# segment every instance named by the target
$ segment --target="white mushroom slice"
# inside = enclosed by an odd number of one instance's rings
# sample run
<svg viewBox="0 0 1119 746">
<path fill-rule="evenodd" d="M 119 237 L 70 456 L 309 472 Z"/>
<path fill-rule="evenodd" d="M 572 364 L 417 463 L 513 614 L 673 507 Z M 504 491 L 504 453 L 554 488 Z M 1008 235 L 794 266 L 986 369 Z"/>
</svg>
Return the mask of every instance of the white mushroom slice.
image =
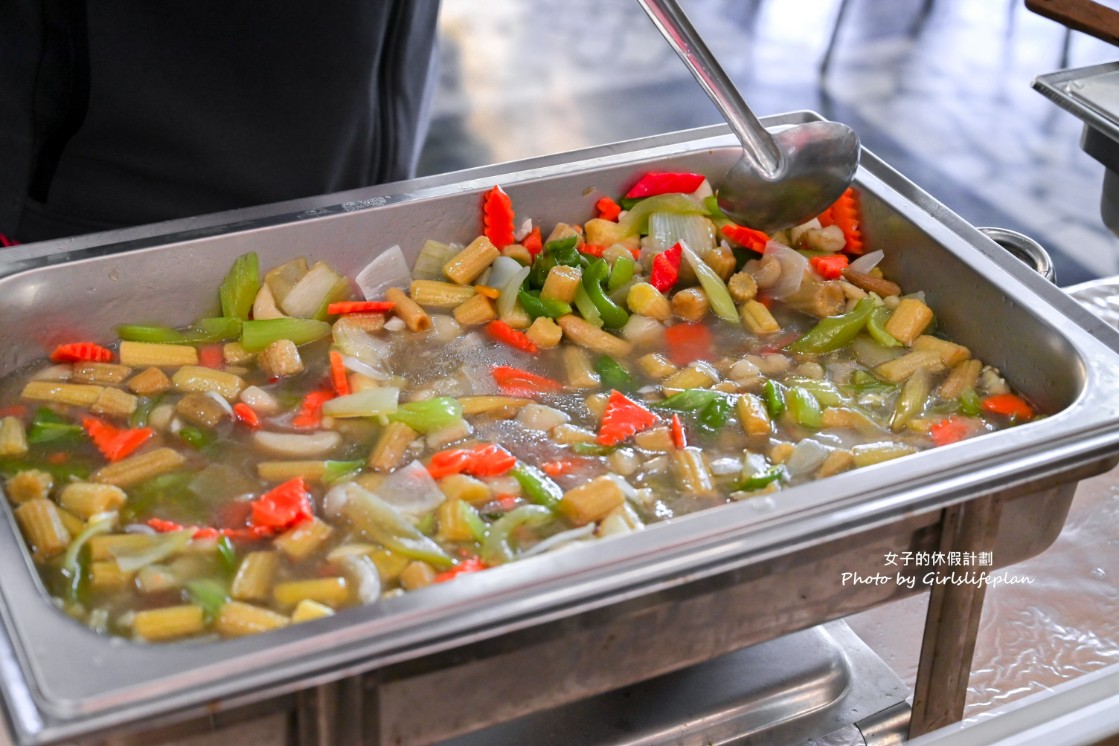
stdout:
<svg viewBox="0 0 1119 746">
<path fill-rule="evenodd" d="M 334 431 L 323 431 L 307 434 L 260 431 L 253 434 L 254 445 L 262 452 L 268 455 L 285 458 L 300 459 L 323 458 L 340 445 L 343 439 L 339 433 Z"/>
<path fill-rule="evenodd" d="M 266 391 L 256 386 L 248 386 L 240 392 L 240 400 L 246 404 L 258 414 L 267 416 L 277 414 L 280 410 L 280 405 L 273 395 Z"/>
</svg>

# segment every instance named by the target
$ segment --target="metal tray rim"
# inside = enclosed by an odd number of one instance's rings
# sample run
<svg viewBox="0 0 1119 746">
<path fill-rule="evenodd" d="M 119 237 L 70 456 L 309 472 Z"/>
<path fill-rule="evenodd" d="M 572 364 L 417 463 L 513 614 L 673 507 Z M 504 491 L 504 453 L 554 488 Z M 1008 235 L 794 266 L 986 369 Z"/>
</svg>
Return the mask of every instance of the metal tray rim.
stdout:
<svg viewBox="0 0 1119 746">
<path fill-rule="evenodd" d="M 24 644 L 15 648 L 21 670 L 0 666 L 6 701 L 20 728 L 30 739 L 71 730 L 78 723 L 88 726 L 128 711 L 135 714 L 197 703 L 253 686 L 277 685 L 293 676 L 321 674 L 332 666 L 376 666 L 404 653 L 384 649 L 394 641 L 409 650 L 445 648 L 495 633 L 495 628 L 462 633 L 487 621 L 484 605 L 500 592 L 514 597 L 513 612 L 496 631 L 532 625 L 554 616 L 614 602 L 611 592 L 624 587 L 628 594 L 643 593 L 729 567 L 821 535 L 936 508 L 964 498 L 976 484 L 995 484 L 1008 454 L 1031 454 L 1038 441 L 1049 441 L 1043 453 L 1032 453 L 1028 461 L 1029 475 L 1111 454 L 1119 444 L 1119 412 L 1106 394 L 1119 380 L 1106 363 L 1116 336 L 1075 326 L 1063 330 L 1086 366 L 1086 383 L 1076 402 L 1054 417 L 997 435 L 965 469 L 955 465 L 960 449 L 938 449 L 916 463 L 888 463 L 828 480 L 828 491 L 841 496 L 826 508 L 807 509 L 818 499 L 807 484 L 784 510 L 728 529 L 728 508 L 745 514 L 746 505 L 730 506 L 648 529 L 648 535 L 668 534 L 677 540 L 668 552 L 661 546 L 635 554 L 633 547 L 644 542 L 631 536 L 598 546 L 594 562 L 569 552 L 545 579 L 531 577 L 537 568 L 513 566 L 440 589 L 442 603 L 428 605 L 421 594 L 395 605 L 396 636 L 382 636 L 380 650 L 367 639 L 387 625 L 380 605 L 324 621 L 318 628 L 290 629 L 264 636 L 224 642 L 214 647 L 226 655 L 224 679 L 202 667 L 185 676 L 179 669 L 193 658 L 197 645 L 131 646 L 138 665 L 151 665 L 166 673 L 133 686 L 131 698 L 123 691 L 98 699 L 67 696 L 50 686 L 39 662 L 43 630 L 26 630 L 13 617 L 11 579 L 0 579 L 5 627 Z M 909 216 L 944 241 L 962 248 L 972 261 L 991 262 L 1006 275 L 997 280 L 1015 293 L 1025 289 L 1059 308 L 1063 295 L 1008 257 L 993 243 L 949 213 L 874 157 L 864 153 L 859 184 L 910 199 L 918 210 Z M 604 157 L 622 162 L 712 147 L 726 147 L 725 128 L 705 128 L 664 145 L 658 136 L 610 148 Z M 502 175 L 519 181 L 543 175 L 549 167 L 519 168 L 525 164 L 507 164 L 457 188 L 482 188 Z M 440 616 L 457 607 L 460 621 L 437 634 L 418 632 L 425 616 Z M 92 657 L 123 653 L 126 645 L 86 632 Z M 610 585 L 597 584 L 591 594 L 578 590 L 604 564 L 620 568 Z M 0 557 L 22 552 L 10 523 L 0 521 Z M 861 485 L 872 472 L 893 485 L 879 486 L 870 497 Z M 436 186 L 404 193 L 407 199 L 418 199 L 454 187 Z M 183 236 L 173 233 L 157 238 L 153 248 L 171 248 Z M 277 647 L 286 651 L 284 671 L 275 662 Z M 796 113 L 772 124 L 816 116 Z M 563 160 L 565 166 L 576 169 L 588 160 Z M 40 711 L 28 716 L 26 694 Z M 546 592 L 515 598 L 527 590 Z M 29 647 L 28 632 L 40 639 Z"/>
</svg>

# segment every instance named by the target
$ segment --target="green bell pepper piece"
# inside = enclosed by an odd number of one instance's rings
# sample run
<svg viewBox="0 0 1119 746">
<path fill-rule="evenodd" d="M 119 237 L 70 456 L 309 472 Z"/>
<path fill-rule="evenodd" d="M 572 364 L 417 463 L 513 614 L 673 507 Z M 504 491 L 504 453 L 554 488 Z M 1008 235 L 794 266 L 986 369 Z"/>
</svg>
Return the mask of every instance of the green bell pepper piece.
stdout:
<svg viewBox="0 0 1119 746">
<path fill-rule="evenodd" d="M 601 355 L 594 362 L 594 368 L 601 380 L 603 387 L 607 389 L 616 389 L 620 391 L 630 391 L 637 388 L 637 382 L 627 369 L 611 357 L 607 355 Z"/>
<path fill-rule="evenodd" d="M 709 389 L 695 388 L 685 390 L 670 396 L 659 402 L 652 403 L 654 407 L 679 411 L 688 411 L 701 410 L 709 405 L 715 400 L 722 397 L 719 393 Z"/>
<path fill-rule="evenodd" d="M 822 424 L 822 410 L 819 403 L 811 392 L 802 387 L 794 386 L 788 390 L 786 397 L 787 409 L 799 425 L 810 428 L 819 428 Z"/>
<path fill-rule="evenodd" d="M 850 343 L 864 327 L 876 307 L 875 303 L 870 297 L 861 299 L 851 311 L 842 315 L 824 318 L 812 329 L 786 348 L 793 353 L 824 353 L 840 349 Z"/>
<path fill-rule="evenodd" d="M 606 294 L 602 284 L 609 274 L 610 268 L 605 259 L 597 258 L 584 270 L 582 278 L 582 286 L 601 317 L 606 327 L 617 329 L 625 325 L 629 318 L 629 314 Z"/>
<path fill-rule="evenodd" d="M 786 408 L 786 400 L 784 388 L 780 383 L 769 378 L 763 385 L 762 392 L 767 411 L 772 420 L 783 414 Z"/>
<path fill-rule="evenodd" d="M 713 434 L 723 427 L 728 421 L 730 414 L 730 402 L 726 397 L 717 396 L 699 412 L 698 419 L 699 428 L 704 432 Z"/>
<path fill-rule="evenodd" d="M 755 491 L 763 488 L 775 481 L 783 479 L 785 475 L 785 471 L 782 466 L 776 465 L 743 480 L 736 487 L 736 491 Z"/>
<path fill-rule="evenodd" d="M 877 306 L 872 312 L 867 321 L 866 329 L 871 338 L 880 345 L 884 347 L 897 347 L 902 346 L 902 343 L 886 331 L 884 326 L 891 314 L 891 310 L 884 306 Z"/>
<path fill-rule="evenodd" d="M 533 319 L 543 317 L 555 319 L 572 312 L 571 306 L 565 302 L 553 299 L 545 299 L 521 288 L 518 292 L 518 299 L 525 310 Z"/>
<path fill-rule="evenodd" d="M 533 503 L 552 510 L 563 496 L 563 489 L 540 470 L 533 466 L 519 461 L 510 473 L 519 483 L 527 499 Z"/>
<path fill-rule="evenodd" d="M 631 280 L 635 274 L 636 264 L 634 260 L 630 257 L 623 256 L 617 258 L 611 270 L 607 284 L 608 291 L 614 291 L 621 287 Z"/>
</svg>

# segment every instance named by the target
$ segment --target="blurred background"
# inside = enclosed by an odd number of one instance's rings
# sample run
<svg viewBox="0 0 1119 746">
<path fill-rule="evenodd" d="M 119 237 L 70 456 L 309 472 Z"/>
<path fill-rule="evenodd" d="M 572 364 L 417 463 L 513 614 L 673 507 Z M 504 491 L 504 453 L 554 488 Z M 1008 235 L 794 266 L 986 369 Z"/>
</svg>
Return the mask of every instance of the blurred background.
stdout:
<svg viewBox="0 0 1119 746">
<path fill-rule="evenodd" d="M 1119 241 L 1103 226 L 1098 207 L 1104 168 L 1079 149 L 1081 122 L 1031 89 L 1036 75 L 1118 59 L 1119 49 L 1029 12 L 1021 0 L 850 0 L 837 27 L 842 0 L 680 0 L 690 18 L 759 116 L 808 109 L 853 126 L 865 147 L 974 225 L 1010 228 L 1034 237 L 1053 255 L 1060 286 L 1119 273 Z M 440 81 L 433 105 L 432 129 L 419 166 L 422 175 L 526 158 L 722 122 L 720 115 L 635 2 L 620 0 L 442 0 Z"/>
</svg>

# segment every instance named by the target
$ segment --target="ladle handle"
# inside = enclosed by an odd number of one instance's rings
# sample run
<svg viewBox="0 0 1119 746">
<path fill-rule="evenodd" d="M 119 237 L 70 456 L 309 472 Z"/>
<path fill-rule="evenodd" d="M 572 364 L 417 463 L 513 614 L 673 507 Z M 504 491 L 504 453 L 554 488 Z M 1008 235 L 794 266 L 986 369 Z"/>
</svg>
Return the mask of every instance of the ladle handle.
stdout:
<svg viewBox="0 0 1119 746">
<path fill-rule="evenodd" d="M 765 176 L 772 178 L 781 170 L 781 154 L 771 136 L 747 105 L 730 79 L 711 53 L 675 0 L 638 0 L 639 3 L 721 112 L 740 141 L 747 154 Z"/>
</svg>

